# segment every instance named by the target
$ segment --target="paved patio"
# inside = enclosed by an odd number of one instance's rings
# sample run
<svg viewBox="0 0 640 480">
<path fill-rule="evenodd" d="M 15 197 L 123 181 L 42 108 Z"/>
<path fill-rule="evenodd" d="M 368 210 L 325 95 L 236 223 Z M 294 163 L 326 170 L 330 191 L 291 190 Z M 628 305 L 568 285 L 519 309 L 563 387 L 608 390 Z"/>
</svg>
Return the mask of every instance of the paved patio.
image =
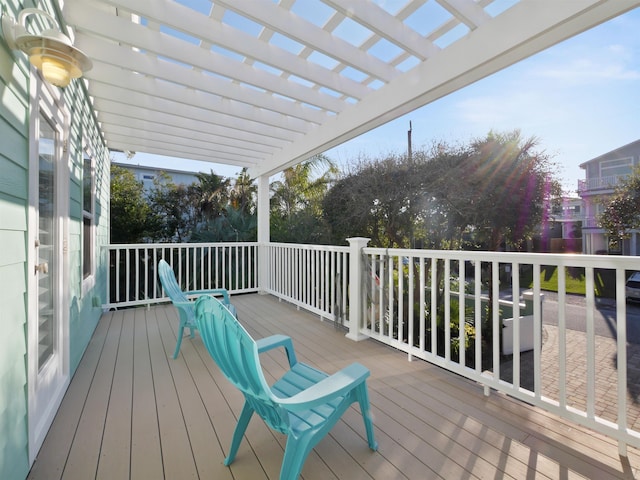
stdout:
<svg viewBox="0 0 640 480">
<path fill-rule="evenodd" d="M 595 415 L 612 422 L 617 422 L 617 406 L 616 397 L 618 385 L 617 378 L 617 348 L 615 339 L 596 336 L 596 400 Z M 586 382 L 587 374 L 586 355 L 586 338 L 585 333 L 567 329 L 566 338 L 567 362 L 567 404 L 583 410 L 586 408 Z M 543 395 L 553 398 L 558 398 L 559 389 L 558 385 L 559 339 L 557 326 L 544 325 L 543 330 L 542 367 L 541 378 Z M 628 381 L 627 402 L 627 424 L 629 428 L 640 431 L 640 345 L 627 344 L 627 377 Z M 533 391 L 533 351 L 521 352 L 521 386 Z M 509 356 L 501 365 L 501 378 L 506 381 L 512 381 L 512 363 Z"/>
</svg>

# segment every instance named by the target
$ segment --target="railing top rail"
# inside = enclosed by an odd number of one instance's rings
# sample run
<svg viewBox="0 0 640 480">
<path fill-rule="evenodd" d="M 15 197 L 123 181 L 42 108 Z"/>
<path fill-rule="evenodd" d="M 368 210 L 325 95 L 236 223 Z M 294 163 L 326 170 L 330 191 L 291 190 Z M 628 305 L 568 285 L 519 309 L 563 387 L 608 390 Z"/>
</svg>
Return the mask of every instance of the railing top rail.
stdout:
<svg viewBox="0 0 640 480">
<path fill-rule="evenodd" d="M 170 248 L 200 248 L 204 247 L 249 246 L 257 246 L 259 242 L 207 242 L 203 243 L 146 243 L 124 244 L 110 244 L 103 247 L 111 250 L 116 249 L 147 249 Z"/>
<path fill-rule="evenodd" d="M 583 254 L 504 252 L 449 250 L 432 250 L 365 247 L 362 252 L 369 255 L 383 255 L 445 259 L 472 261 L 494 261 L 502 263 L 527 263 L 541 265 L 567 265 L 575 267 L 586 267 L 636 270 L 640 270 L 640 256 L 602 255 L 587 255 Z"/>
<path fill-rule="evenodd" d="M 345 253 L 349 252 L 349 246 L 322 245 L 306 244 L 284 243 L 279 243 L 271 242 L 267 245 L 278 247 L 283 247 L 291 249 L 306 250 L 326 251 L 341 252 Z"/>
</svg>

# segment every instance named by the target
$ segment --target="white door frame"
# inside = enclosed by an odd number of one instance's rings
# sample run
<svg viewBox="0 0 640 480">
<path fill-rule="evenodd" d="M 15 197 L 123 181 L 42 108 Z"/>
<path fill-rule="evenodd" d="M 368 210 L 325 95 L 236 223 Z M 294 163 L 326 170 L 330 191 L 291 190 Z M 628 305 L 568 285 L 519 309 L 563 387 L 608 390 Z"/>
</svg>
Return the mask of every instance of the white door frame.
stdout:
<svg viewBox="0 0 640 480">
<path fill-rule="evenodd" d="M 69 116 L 60 90 L 43 81 L 38 73 L 32 68 L 31 87 L 29 161 L 29 205 L 27 247 L 28 306 L 27 331 L 29 462 L 33 463 L 51 425 L 69 384 L 69 271 L 68 248 L 69 188 L 68 150 L 66 146 L 69 130 Z M 38 228 L 39 170 L 39 122 L 41 113 L 53 121 L 59 140 L 56 156 L 58 160 L 55 170 L 56 235 L 54 244 L 57 250 L 52 253 L 57 262 L 52 271 L 56 271 L 54 300 L 56 320 L 55 353 L 40 370 L 38 363 L 38 331 L 37 324 L 39 319 L 38 300 L 38 277 L 36 270 L 38 255 L 36 244 Z"/>
</svg>

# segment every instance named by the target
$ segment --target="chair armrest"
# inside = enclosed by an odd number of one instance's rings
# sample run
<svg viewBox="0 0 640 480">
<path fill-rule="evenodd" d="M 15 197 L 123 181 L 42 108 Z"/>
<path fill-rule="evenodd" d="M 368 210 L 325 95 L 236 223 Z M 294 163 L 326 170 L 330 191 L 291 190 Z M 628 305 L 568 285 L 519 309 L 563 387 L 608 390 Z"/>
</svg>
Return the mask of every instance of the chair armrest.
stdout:
<svg viewBox="0 0 640 480">
<path fill-rule="evenodd" d="M 225 306 L 230 304 L 230 299 L 229 294 L 227 289 L 220 288 L 218 289 L 198 290 L 186 291 L 183 293 L 187 296 L 201 295 L 205 294 L 210 295 L 219 295 L 223 297 Z"/>
<path fill-rule="evenodd" d="M 277 402 L 285 409 L 293 412 L 310 409 L 326 403 L 349 392 L 365 381 L 370 374 L 370 370 L 358 363 L 353 363 L 332 375 L 327 377 L 321 381 L 314 385 L 289 398 L 277 398 Z"/>
<path fill-rule="evenodd" d="M 282 347 L 285 349 L 290 367 L 291 367 L 297 363 L 296 357 L 292 341 L 290 337 L 282 334 L 277 334 L 257 340 L 256 343 L 259 354 L 275 348 Z"/>
<path fill-rule="evenodd" d="M 186 310 L 189 309 L 193 309 L 194 304 L 190 301 L 171 301 L 171 302 L 175 307 Z"/>
</svg>

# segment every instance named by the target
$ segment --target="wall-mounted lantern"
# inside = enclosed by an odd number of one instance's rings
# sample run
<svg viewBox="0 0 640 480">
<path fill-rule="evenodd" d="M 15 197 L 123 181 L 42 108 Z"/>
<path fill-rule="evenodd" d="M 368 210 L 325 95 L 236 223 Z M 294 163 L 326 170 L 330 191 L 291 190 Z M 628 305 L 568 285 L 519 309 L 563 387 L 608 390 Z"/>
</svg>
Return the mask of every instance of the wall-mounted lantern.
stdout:
<svg viewBox="0 0 640 480">
<path fill-rule="evenodd" d="M 21 11 L 16 21 L 6 13 L 2 15 L 2 25 L 3 33 L 8 45 L 11 49 L 21 50 L 29 56 L 29 62 L 41 71 L 46 81 L 59 87 L 66 87 L 70 82 L 72 78 L 79 78 L 85 72 L 92 68 L 92 62 L 83 52 L 74 47 L 69 37 L 61 32 L 59 25 L 54 17 L 43 11 L 35 8 L 28 8 Z M 53 27 L 34 33 L 28 33 L 26 26 L 26 20 L 29 15 L 37 15 L 46 19 Z"/>
</svg>

